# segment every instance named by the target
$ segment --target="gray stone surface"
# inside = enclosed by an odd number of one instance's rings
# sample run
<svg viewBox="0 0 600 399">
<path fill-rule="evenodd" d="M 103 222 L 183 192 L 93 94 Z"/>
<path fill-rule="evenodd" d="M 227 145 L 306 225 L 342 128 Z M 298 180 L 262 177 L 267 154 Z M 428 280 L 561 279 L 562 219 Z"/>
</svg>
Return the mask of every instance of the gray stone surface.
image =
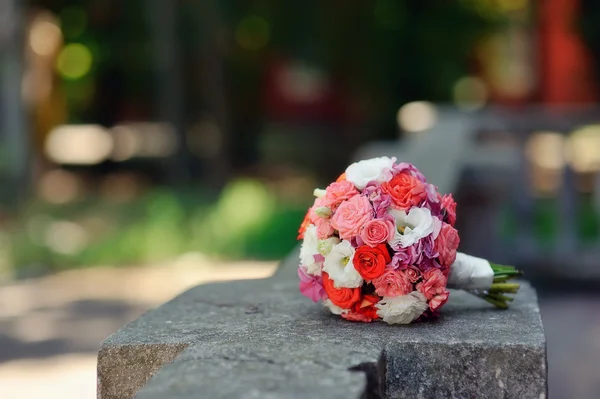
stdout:
<svg viewBox="0 0 600 399">
<path fill-rule="evenodd" d="M 180 398 L 434 398 L 453 397 L 518 398 L 543 398 L 547 395 L 545 339 L 534 290 L 526 283 L 509 311 L 496 310 L 484 302 L 463 292 L 454 292 L 439 319 L 407 326 L 389 326 L 383 323 L 366 324 L 349 322 L 330 314 L 298 293 L 295 271 L 296 257 L 292 254 L 272 279 L 211 284 L 194 288 L 125 327 L 105 341 L 99 354 L 99 399 L 127 398 L 162 365 L 160 369 L 136 395 L 139 399 Z M 152 367 L 145 365 L 143 353 L 153 352 L 155 347 L 159 355 L 152 357 Z"/>
</svg>

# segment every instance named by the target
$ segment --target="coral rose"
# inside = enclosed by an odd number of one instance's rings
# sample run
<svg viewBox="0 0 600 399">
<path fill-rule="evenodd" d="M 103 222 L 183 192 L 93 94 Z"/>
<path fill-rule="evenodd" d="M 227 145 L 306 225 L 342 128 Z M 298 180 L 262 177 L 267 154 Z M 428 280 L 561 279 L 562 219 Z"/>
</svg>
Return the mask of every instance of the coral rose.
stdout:
<svg viewBox="0 0 600 399">
<path fill-rule="evenodd" d="M 394 297 L 408 294 L 413 291 L 413 286 L 407 274 L 400 270 L 394 270 L 388 269 L 379 277 L 373 280 L 372 282 L 375 287 L 377 295 L 384 297 Z"/>
<path fill-rule="evenodd" d="M 447 221 L 450 225 L 454 226 L 456 221 L 456 207 L 457 205 L 453 198 L 451 194 L 447 194 L 442 197 L 441 200 L 442 209 L 445 211 Z"/>
<path fill-rule="evenodd" d="M 358 191 L 352 183 L 346 180 L 342 180 L 331 184 L 326 188 L 326 193 L 323 202 L 323 206 L 329 207 L 334 212 L 337 208 L 343 201 L 348 200 L 353 197 L 359 193 Z"/>
<path fill-rule="evenodd" d="M 386 219 L 374 219 L 367 222 L 361 232 L 360 236 L 364 243 L 372 247 L 376 247 L 379 243 L 384 243 L 394 237 L 395 233 L 395 221 L 391 218 Z"/>
<path fill-rule="evenodd" d="M 420 292 L 429 300 L 440 294 L 443 294 L 446 290 L 447 279 L 439 269 L 430 269 L 422 273 L 423 281 L 417 284 L 416 288 Z"/>
<path fill-rule="evenodd" d="M 369 322 L 380 317 L 377 314 L 378 309 L 374 307 L 378 303 L 379 299 L 376 295 L 365 295 L 362 300 L 353 305 L 352 312 L 342 313 L 342 318 L 353 321 Z"/>
<path fill-rule="evenodd" d="M 353 263 L 354 267 L 365 280 L 372 280 L 377 278 L 384 273 L 386 265 L 391 262 L 391 257 L 388 251 L 386 244 L 379 244 L 374 248 L 364 245 L 358 248 L 355 253 L 353 259 Z"/>
<path fill-rule="evenodd" d="M 311 224 L 310 215 L 312 208 L 309 208 L 299 229 L 298 232 L 297 240 L 300 240 L 304 238 L 304 234 L 308 226 Z"/>
<path fill-rule="evenodd" d="M 339 233 L 340 238 L 349 240 L 359 235 L 360 231 L 367 222 L 373 218 L 373 209 L 369 201 L 366 197 L 360 195 L 356 195 L 348 200 L 342 202 L 337 210 L 331 219 L 331 224 Z"/>
<path fill-rule="evenodd" d="M 411 283 L 417 283 L 421 278 L 421 273 L 419 269 L 417 267 L 413 266 L 409 266 L 405 271 L 407 277 Z"/>
<path fill-rule="evenodd" d="M 381 183 L 381 188 L 383 192 L 391 196 L 392 203 L 391 204 L 393 208 L 408 211 L 411 207 L 419 205 L 424 200 L 427 198 L 427 193 L 425 185 L 417 178 L 406 173 L 399 173 L 388 182 Z"/>
<path fill-rule="evenodd" d="M 336 288 L 333 281 L 329 277 L 328 273 L 324 272 L 322 274 L 322 283 L 326 293 L 329 299 L 334 305 L 338 306 L 343 309 L 350 309 L 355 303 L 359 301 L 361 296 L 361 292 L 360 288 Z"/>
<path fill-rule="evenodd" d="M 438 254 L 439 263 L 445 267 L 450 267 L 454 262 L 456 258 L 456 253 L 460 240 L 457 230 L 447 223 L 443 223 L 441 230 L 435 242 L 435 250 Z"/>
<path fill-rule="evenodd" d="M 445 290 L 444 292 L 433 297 L 429 302 L 430 309 L 433 311 L 437 310 L 438 308 L 442 306 L 448 301 L 449 295 L 449 291 Z"/>
</svg>

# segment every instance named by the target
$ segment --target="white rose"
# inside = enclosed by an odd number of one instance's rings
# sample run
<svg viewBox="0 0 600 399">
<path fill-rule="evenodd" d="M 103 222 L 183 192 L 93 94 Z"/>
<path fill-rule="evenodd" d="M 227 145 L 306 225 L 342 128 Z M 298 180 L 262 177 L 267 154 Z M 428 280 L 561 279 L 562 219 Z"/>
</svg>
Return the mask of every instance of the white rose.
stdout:
<svg viewBox="0 0 600 399">
<path fill-rule="evenodd" d="M 409 294 L 396 297 L 384 297 L 374 306 L 378 309 L 377 314 L 381 317 L 383 321 L 389 324 L 408 324 L 417 319 L 428 307 L 425 296 L 421 293 L 417 291 L 414 291 Z"/>
<path fill-rule="evenodd" d="M 422 238 L 426 237 L 434 231 L 436 224 L 432 215 L 428 208 L 412 208 L 407 215 L 406 211 L 396 210 L 390 210 L 389 213 L 396 219 L 396 234 L 390 242 L 391 245 L 395 245 L 399 243 L 401 247 L 405 248 L 417 242 Z"/>
<path fill-rule="evenodd" d="M 355 185 L 360 190 L 364 189 L 370 181 L 375 181 L 380 183 L 385 182 L 390 180 L 392 176 L 391 169 L 395 160 L 387 157 L 380 157 L 361 161 L 351 164 L 346 170 L 346 179 Z"/>
<path fill-rule="evenodd" d="M 325 258 L 323 270 L 329 274 L 329 278 L 333 281 L 336 288 L 352 288 L 361 287 L 363 280 L 359 273 L 354 268 L 352 260 L 355 252 L 355 250 L 347 240 L 343 240 L 332 248 L 330 252 Z"/>
<path fill-rule="evenodd" d="M 300 256 L 301 264 L 307 268 L 307 274 L 314 275 L 321 275 L 321 265 L 314 260 L 314 255 L 319 255 L 319 242 L 317 234 L 317 230 L 316 225 L 310 224 L 305 231 L 303 240 L 300 251 Z"/>
<path fill-rule="evenodd" d="M 344 309 L 338 306 L 333 304 L 330 299 L 326 299 L 323 301 L 323 305 L 329 309 L 333 314 L 338 315 L 349 312 L 349 309 Z"/>
<path fill-rule="evenodd" d="M 320 240 L 318 244 L 318 250 L 321 255 L 326 256 L 329 254 L 334 246 L 340 243 L 340 239 L 337 237 L 330 237 L 324 240 Z"/>
</svg>

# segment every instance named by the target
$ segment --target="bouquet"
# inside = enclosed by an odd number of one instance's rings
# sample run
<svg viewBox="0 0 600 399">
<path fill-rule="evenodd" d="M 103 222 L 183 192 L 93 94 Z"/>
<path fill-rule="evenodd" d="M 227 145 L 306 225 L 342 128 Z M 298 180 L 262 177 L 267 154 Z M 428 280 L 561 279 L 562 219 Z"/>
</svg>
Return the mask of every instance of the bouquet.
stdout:
<svg viewBox="0 0 600 399">
<path fill-rule="evenodd" d="M 458 232 L 454 227 L 456 220 L 456 204 L 451 194 L 442 196 L 434 185 L 427 183 L 424 175 L 412 164 L 396 162 L 395 158 L 381 157 L 353 163 L 338 179 L 323 190 L 314 190 L 315 201 L 308 211 L 300 228 L 298 239 L 302 240 L 298 273 L 301 293 L 316 302 L 320 301 L 333 313 L 351 321 L 369 322 L 380 319 L 389 324 L 408 324 L 418 319 L 433 316 L 447 302 L 450 294 L 447 288 L 463 289 L 500 308 L 507 308 L 512 297 L 508 295 L 518 292 L 519 285 L 507 281 L 521 274 L 512 267 L 494 264 L 483 259 L 456 252 L 460 241 Z"/>
</svg>

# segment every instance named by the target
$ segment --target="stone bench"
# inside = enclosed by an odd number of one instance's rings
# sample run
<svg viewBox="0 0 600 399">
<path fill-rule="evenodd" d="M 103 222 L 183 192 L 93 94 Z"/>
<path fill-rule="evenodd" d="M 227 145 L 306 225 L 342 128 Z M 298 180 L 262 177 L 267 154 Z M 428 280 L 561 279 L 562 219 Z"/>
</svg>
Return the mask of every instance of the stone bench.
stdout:
<svg viewBox="0 0 600 399">
<path fill-rule="evenodd" d="M 453 292 L 439 319 L 407 326 L 390 326 L 383 323 L 354 323 L 338 318 L 299 294 L 296 272 L 297 254 L 292 254 L 273 277 L 268 279 L 209 284 L 194 288 L 127 325 L 104 341 L 98 355 L 98 399 L 132 398 L 152 399 L 209 398 L 529 398 L 544 399 L 547 395 L 546 344 L 535 292 L 528 284 L 524 284 L 512 307 L 508 311 L 496 310 L 483 301 L 463 292 Z"/>
</svg>

